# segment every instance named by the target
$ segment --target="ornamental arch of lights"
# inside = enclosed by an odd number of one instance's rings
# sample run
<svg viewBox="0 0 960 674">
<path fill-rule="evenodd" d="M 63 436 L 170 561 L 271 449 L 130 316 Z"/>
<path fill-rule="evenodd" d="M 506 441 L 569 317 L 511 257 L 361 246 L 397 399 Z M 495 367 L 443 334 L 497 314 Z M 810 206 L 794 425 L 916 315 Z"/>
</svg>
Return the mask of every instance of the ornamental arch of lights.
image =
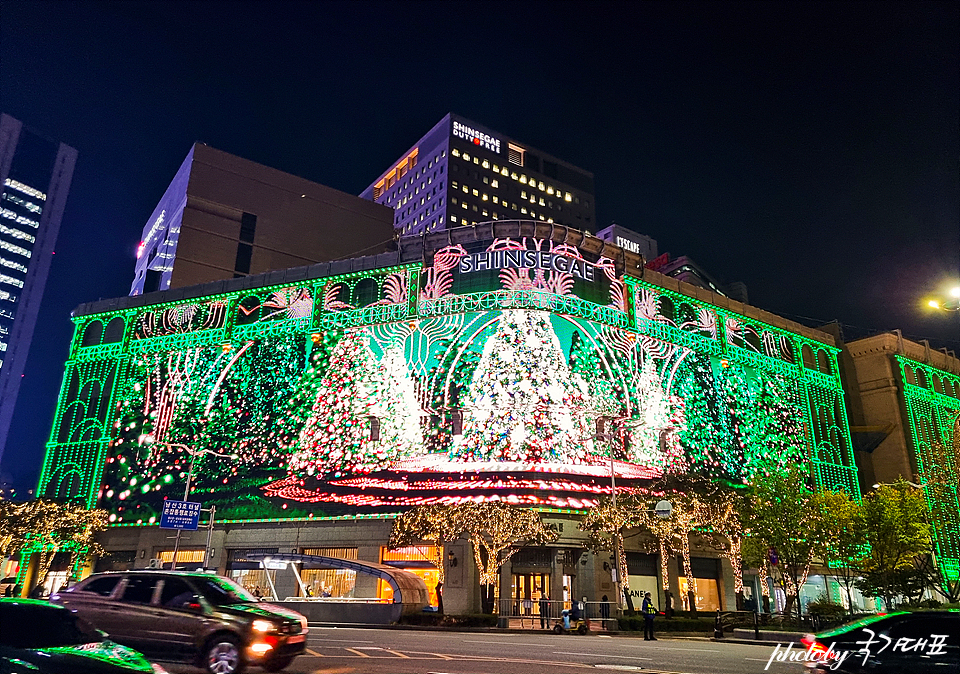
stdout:
<svg viewBox="0 0 960 674">
<path fill-rule="evenodd" d="M 296 282 L 270 274 L 224 283 L 221 291 L 184 298 L 182 291 L 81 307 L 74 315 L 75 330 L 40 484 L 43 495 L 101 504 L 116 524 L 155 524 L 163 500 L 182 494 L 189 456 L 174 447 L 183 444 L 239 457 L 229 461 L 206 455 L 197 459 L 194 495 L 217 508 L 218 520 L 257 520 L 397 509 L 409 505 L 497 499 L 519 504 L 584 510 L 610 491 L 611 458 L 620 490 L 639 490 L 665 473 L 693 473 L 736 483 L 789 464 L 807 464 L 817 485 L 859 494 L 834 347 L 826 336 L 648 272 L 628 269 L 597 239 L 577 246 L 530 223 L 500 223 L 482 230 L 492 235 L 434 247 L 415 261 L 362 258 L 348 274 L 307 267 Z M 624 431 L 614 443 L 594 438 L 600 416 L 622 418 Z M 370 440 L 371 419 L 379 425 L 379 439 Z M 463 432 L 453 434 L 454 416 Z"/>
</svg>

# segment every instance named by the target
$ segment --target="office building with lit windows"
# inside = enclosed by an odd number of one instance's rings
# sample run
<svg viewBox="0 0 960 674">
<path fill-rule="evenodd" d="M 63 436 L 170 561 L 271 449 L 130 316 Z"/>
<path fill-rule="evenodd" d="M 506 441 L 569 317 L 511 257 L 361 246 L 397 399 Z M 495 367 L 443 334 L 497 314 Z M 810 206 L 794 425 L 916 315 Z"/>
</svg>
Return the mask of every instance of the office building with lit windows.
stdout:
<svg viewBox="0 0 960 674">
<path fill-rule="evenodd" d="M 327 186 L 197 143 L 193 146 L 143 228 L 130 296 L 264 273 L 355 256 L 386 252 L 393 244 L 392 212 L 387 208 Z"/>
<path fill-rule="evenodd" d="M 3 454 L 24 369 L 71 181 L 77 154 L 76 149 L 42 136 L 6 113 L 0 116 L 0 459 Z"/>
<path fill-rule="evenodd" d="M 453 113 L 447 115 L 363 191 L 361 197 L 390 207 L 394 212 L 394 228 L 401 237 L 493 220 L 524 219 L 564 225 L 587 231 L 595 231 L 594 179 L 591 173 Z"/>
</svg>

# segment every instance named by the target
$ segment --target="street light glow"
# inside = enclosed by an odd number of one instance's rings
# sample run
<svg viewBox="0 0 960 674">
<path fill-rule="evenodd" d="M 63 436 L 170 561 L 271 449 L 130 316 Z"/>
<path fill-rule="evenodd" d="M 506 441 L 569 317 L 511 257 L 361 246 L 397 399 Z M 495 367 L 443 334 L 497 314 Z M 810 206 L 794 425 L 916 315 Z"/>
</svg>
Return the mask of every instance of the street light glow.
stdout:
<svg viewBox="0 0 960 674">
<path fill-rule="evenodd" d="M 955 298 L 960 298 L 960 286 L 956 286 L 952 288 L 951 288 L 949 292 L 950 295 Z"/>
<path fill-rule="evenodd" d="M 939 309 L 940 305 L 938 301 L 936 300 L 929 300 L 928 302 L 928 306 L 935 309 Z"/>
</svg>

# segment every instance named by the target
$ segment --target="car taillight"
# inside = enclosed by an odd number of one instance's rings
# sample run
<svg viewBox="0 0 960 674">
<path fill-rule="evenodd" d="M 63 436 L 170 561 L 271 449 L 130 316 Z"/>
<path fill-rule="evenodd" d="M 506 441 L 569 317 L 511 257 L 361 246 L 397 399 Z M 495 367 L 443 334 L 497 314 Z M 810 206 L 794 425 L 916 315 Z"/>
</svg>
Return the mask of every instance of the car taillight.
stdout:
<svg viewBox="0 0 960 674">
<path fill-rule="evenodd" d="M 828 647 L 816 640 L 816 636 L 812 634 L 808 634 L 801 638 L 801 642 L 812 655 L 817 653 L 822 654 L 816 659 L 823 662 L 830 658 L 835 657 L 835 653 L 831 653 L 829 657 L 826 655 L 831 651 Z"/>
</svg>

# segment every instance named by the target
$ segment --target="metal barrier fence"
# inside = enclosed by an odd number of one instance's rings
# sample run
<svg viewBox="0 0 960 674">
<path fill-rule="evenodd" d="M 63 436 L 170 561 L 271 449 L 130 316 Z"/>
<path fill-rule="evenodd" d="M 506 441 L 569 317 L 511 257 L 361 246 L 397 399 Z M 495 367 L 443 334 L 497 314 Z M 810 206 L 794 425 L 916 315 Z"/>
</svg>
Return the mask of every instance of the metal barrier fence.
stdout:
<svg viewBox="0 0 960 674">
<path fill-rule="evenodd" d="M 573 606 L 573 601 L 518 599 L 500 599 L 498 607 L 500 619 L 519 619 L 521 627 L 525 627 L 549 629 L 562 617 L 562 610 L 571 610 Z M 607 627 L 610 622 L 616 621 L 617 615 L 617 605 L 613 602 L 582 602 L 578 602 L 580 609 L 580 617 L 594 623 L 598 623 L 603 627 Z"/>
</svg>

